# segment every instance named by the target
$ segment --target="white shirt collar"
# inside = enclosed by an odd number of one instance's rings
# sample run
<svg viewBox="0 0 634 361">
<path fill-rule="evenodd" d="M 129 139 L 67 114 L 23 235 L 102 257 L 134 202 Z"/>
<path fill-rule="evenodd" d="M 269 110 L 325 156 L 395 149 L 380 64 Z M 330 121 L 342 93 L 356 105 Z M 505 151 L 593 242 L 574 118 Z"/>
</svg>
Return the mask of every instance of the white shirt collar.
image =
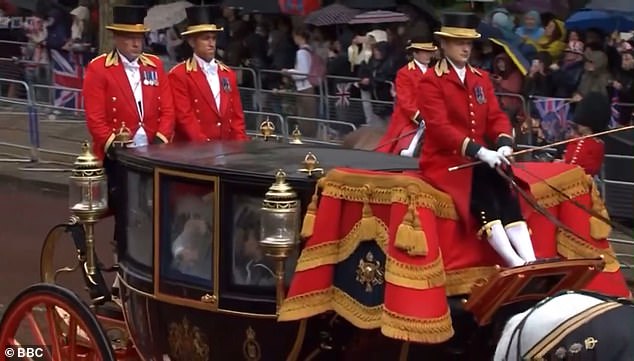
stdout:
<svg viewBox="0 0 634 361">
<path fill-rule="evenodd" d="M 449 62 L 456 72 L 460 80 L 464 83 L 466 74 L 466 69 L 467 69 L 466 65 L 460 68 L 455 64 L 448 58 L 446 58 L 448 62 Z"/>
<path fill-rule="evenodd" d="M 414 60 L 415 64 L 417 65 L 420 70 L 424 73 L 427 71 L 428 67 L 429 66 L 420 62 L 415 59 Z"/>
<path fill-rule="evenodd" d="M 129 68 L 137 68 L 139 67 L 139 63 L 138 58 L 132 61 L 128 60 L 128 58 L 124 56 L 117 50 L 118 55 L 124 67 Z"/>
<path fill-rule="evenodd" d="M 194 57 L 204 72 L 209 73 L 213 73 L 217 72 L 218 65 L 215 59 L 212 59 L 212 60 L 208 62 L 204 60 L 200 57 L 195 54 L 194 53 Z"/>
</svg>

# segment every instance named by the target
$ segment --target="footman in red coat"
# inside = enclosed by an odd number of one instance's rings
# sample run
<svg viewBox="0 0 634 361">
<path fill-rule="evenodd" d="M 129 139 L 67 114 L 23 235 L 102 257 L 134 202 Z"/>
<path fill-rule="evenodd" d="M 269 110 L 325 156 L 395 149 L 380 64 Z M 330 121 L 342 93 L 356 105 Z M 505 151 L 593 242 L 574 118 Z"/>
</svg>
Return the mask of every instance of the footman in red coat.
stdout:
<svg viewBox="0 0 634 361">
<path fill-rule="evenodd" d="M 122 122 L 130 130 L 136 146 L 143 146 L 149 143 L 168 143 L 173 135 L 174 123 L 174 110 L 171 91 L 159 57 L 142 52 L 145 33 L 150 30 L 143 25 L 146 9 L 142 7 L 122 6 L 114 6 L 113 11 L 114 23 L 105 27 L 113 32 L 115 50 L 97 57 L 87 66 L 83 86 L 83 91 L 87 127 L 92 135 L 95 154 L 102 159 L 111 151 L 115 133 L 121 128 Z"/>
<path fill-rule="evenodd" d="M 611 115 L 611 106 L 609 98 L 606 95 L 596 92 L 588 94 L 577 104 L 573 118 L 574 136 L 578 137 L 592 134 L 603 131 L 607 128 Z M 575 164 L 584 169 L 587 174 L 594 176 L 599 175 L 604 158 L 605 148 L 605 144 L 601 139 L 595 138 L 576 140 L 568 144 L 565 150 L 564 161 L 570 164 Z"/>
<path fill-rule="evenodd" d="M 407 47 L 412 53 L 413 60 L 401 68 L 397 73 L 395 82 L 396 90 L 396 96 L 395 109 L 387 129 L 379 144 L 377 151 L 407 156 L 417 156 L 414 151 L 421 140 L 424 126 L 420 127 L 422 119 L 418 104 L 420 83 L 437 48 L 433 43 L 431 37 L 418 36 L 411 39 Z"/>
<path fill-rule="evenodd" d="M 536 260 L 528 228 L 521 214 L 519 200 L 511 190 L 510 186 L 495 170 L 508 164 L 507 158 L 513 151 L 513 141 L 510 121 L 500 108 L 494 93 L 493 86 L 487 73 L 468 65 L 474 39 L 481 37 L 475 30 L 480 21 L 473 13 L 448 13 L 443 15 L 443 26 L 435 34 L 439 36 L 444 57 L 423 78 L 420 90 L 422 118 L 426 121 L 426 138 L 423 146 L 420 165 L 423 176 L 433 185 L 451 195 L 463 224 L 468 225 L 474 216 L 480 225 L 480 234 L 485 235 L 491 245 L 509 266 L 518 266 Z M 447 168 L 474 160 L 480 160 L 484 163 L 474 167 L 451 172 Z"/>
<path fill-rule="evenodd" d="M 185 36 L 194 53 L 192 57 L 184 62 L 177 65 L 170 71 L 169 76 L 176 109 L 176 141 L 187 141 L 202 142 L 218 140 L 244 140 L 249 139 L 246 134 L 244 116 L 235 74 L 231 69 L 219 61 L 215 59 L 216 41 L 217 33 L 224 30 L 213 24 L 211 7 L 202 6 L 187 8 L 188 27 L 181 35 Z"/>
</svg>

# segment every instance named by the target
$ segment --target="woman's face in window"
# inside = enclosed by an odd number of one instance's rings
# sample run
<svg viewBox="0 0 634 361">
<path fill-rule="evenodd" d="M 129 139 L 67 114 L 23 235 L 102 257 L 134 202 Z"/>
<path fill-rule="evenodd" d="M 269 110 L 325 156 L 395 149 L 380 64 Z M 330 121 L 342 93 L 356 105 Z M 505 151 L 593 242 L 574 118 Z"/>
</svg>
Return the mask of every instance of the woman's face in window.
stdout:
<svg viewBox="0 0 634 361">
<path fill-rule="evenodd" d="M 549 37 L 553 36 L 556 26 L 554 21 L 550 21 L 546 27 L 544 33 L 544 35 Z"/>
</svg>

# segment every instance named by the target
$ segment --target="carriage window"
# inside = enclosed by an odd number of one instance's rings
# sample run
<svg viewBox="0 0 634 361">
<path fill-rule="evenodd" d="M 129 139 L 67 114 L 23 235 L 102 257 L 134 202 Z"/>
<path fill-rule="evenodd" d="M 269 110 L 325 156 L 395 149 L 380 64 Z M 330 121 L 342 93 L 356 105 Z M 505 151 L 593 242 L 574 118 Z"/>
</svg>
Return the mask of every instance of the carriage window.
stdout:
<svg viewBox="0 0 634 361">
<path fill-rule="evenodd" d="M 275 289 L 275 263 L 265 255 L 259 246 L 260 228 L 260 210 L 263 198 L 259 196 L 237 194 L 232 197 L 233 218 L 232 223 L 232 266 L 231 283 L 235 286 L 248 286 L 252 291 L 252 286 Z M 286 270 L 287 282 L 293 272 L 296 255 L 292 254 L 289 258 Z"/>
<path fill-rule="evenodd" d="M 153 245 L 152 239 L 153 231 L 153 176 L 149 174 L 127 171 L 126 188 L 126 213 L 127 217 L 126 226 L 126 251 L 128 256 L 133 260 L 145 266 L 152 267 Z"/>
<path fill-rule="evenodd" d="M 158 278 L 172 284 L 168 288 L 174 290 L 167 293 L 181 293 L 179 285 L 196 286 L 210 290 L 213 286 L 213 263 L 214 259 L 216 190 L 214 181 L 208 181 L 201 179 L 186 179 L 173 175 L 159 174 L 159 203 L 158 208 L 159 234 L 158 241 L 160 273 Z"/>
</svg>

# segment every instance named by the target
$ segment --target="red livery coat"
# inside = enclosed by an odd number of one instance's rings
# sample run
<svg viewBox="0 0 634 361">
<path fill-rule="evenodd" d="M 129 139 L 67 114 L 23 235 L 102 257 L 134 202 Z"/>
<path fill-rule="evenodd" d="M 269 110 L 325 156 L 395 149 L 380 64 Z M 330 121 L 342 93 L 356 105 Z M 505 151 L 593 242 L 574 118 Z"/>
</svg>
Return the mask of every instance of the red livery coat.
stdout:
<svg viewBox="0 0 634 361">
<path fill-rule="evenodd" d="M 396 97 L 395 108 L 391 120 L 385 133 L 379 143 L 380 147 L 376 149 L 377 151 L 395 154 L 399 155 L 401 151 L 408 148 L 414 136 L 420 120 L 420 112 L 418 103 L 420 99 L 419 91 L 421 82 L 424 74 L 413 60 L 406 65 L 402 67 L 397 73 L 395 81 L 396 91 Z M 407 136 L 403 136 L 408 133 L 412 133 Z"/>
<path fill-rule="evenodd" d="M 587 174 L 594 176 L 599 174 L 600 172 L 604 157 L 605 146 L 602 140 L 594 138 L 587 139 L 582 139 L 568 144 L 565 151 L 564 158 L 564 162 L 577 165 L 584 169 Z"/>
<path fill-rule="evenodd" d="M 247 140 L 243 110 L 235 74 L 230 68 L 218 62 L 218 73 L 220 85 L 220 110 L 216 105 L 210 86 L 204 73 L 199 68 L 197 61 L 193 57 L 177 65 L 170 71 L 169 76 L 175 106 L 178 110 L 176 116 L 176 140 L 185 140 L 199 142 L 214 140 Z"/>
<path fill-rule="evenodd" d="M 86 68 L 83 89 L 84 104 L 87 127 L 93 139 L 93 147 L 95 155 L 103 160 L 105 152 L 111 144 L 123 121 L 133 135 L 140 127 L 138 108 L 126 74 L 117 52 L 113 51 L 107 54 L 103 54 L 92 60 Z M 155 72 L 158 77 L 158 86 L 142 84 L 143 104 L 143 126 L 150 143 L 157 137 L 166 143 L 172 138 L 174 126 L 174 110 L 171 91 L 162 63 L 158 57 L 148 54 L 142 54 L 139 58 L 141 75 L 147 72 Z"/>
<path fill-rule="evenodd" d="M 465 223 L 471 220 L 469 211 L 472 176 L 472 168 L 449 172 L 448 168 L 468 162 L 473 161 L 477 152 L 481 146 L 487 146 L 494 150 L 500 146 L 513 144 L 511 123 L 499 106 L 492 83 L 487 73 L 467 65 L 464 85 L 453 67 L 444 58 L 425 74 L 421 83 L 419 96 L 425 99 L 420 102 L 422 115 L 426 122 L 426 134 L 419 163 L 423 177 L 432 185 L 452 196 L 459 215 Z"/>
</svg>

